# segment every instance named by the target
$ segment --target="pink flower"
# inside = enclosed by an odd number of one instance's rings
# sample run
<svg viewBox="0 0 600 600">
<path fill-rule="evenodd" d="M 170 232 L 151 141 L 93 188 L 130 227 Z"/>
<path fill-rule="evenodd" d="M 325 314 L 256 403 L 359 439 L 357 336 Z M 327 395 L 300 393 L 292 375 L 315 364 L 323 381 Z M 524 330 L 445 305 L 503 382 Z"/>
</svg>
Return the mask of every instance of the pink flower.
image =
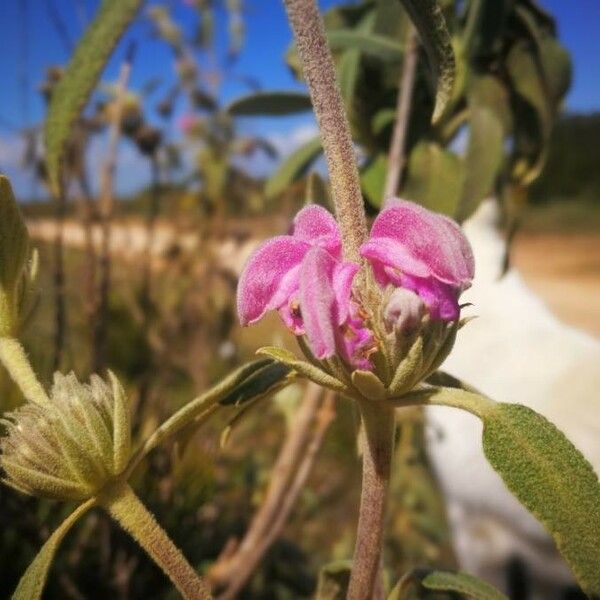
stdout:
<svg viewBox="0 0 600 600">
<path fill-rule="evenodd" d="M 312 205 L 305 208 L 296 216 L 289 235 L 279 236 L 263 243 L 250 258 L 243 271 L 238 286 L 238 313 L 242 325 L 249 325 L 261 319 L 267 311 L 277 310 L 287 326 L 295 335 L 306 336 L 312 354 L 320 360 L 338 356 L 352 368 L 373 369 L 369 356 L 377 347 L 374 334 L 365 322 L 365 314 L 377 319 L 378 310 L 373 307 L 366 311 L 358 303 L 352 287 L 359 265 L 342 260 L 340 235 L 337 223 L 331 214 L 319 206 Z M 370 238 L 361 248 L 361 255 L 369 261 L 379 284 L 383 287 L 391 285 L 397 289 L 388 298 L 389 305 L 383 311 L 386 327 L 403 333 L 418 331 L 425 308 L 434 320 L 457 321 L 460 311 L 458 300 L 460 293 L 470 285 L 474 270 L 473 252 L 457 224 L 449 219 L 407 201 L 394 201 L 374 221 Z"/>
<path fill-rule="evenodd" d="M 195 128 L 198 124 L 198 119 L 195 115 L 191 114 L 184 114 L 178 119 L 177 126 L 180 131 L 185 134 L 189 134 L 194 131 Z"/>
<path fill-rule="evenodd" d="M 288 328 L 296 335 L 306 335 L 311 350 L 317 359 L 325 359 L 339 354 L 352 365 L 365 367 L 369 365 L 364 355 L 365 349 L 372 341 L 372 336 L 357 317 L 358 308 L 352 300 L 352 281 L 359 268 L 358 264 L 341 261 L 341 242 L 338 225 L 330 213 L 316 204 L 303 209 L 295 218 L 290 235 L 278 236 L 262 244 L 249 259 L 239 280 L 237 303 L 241 325 L 256 323 L 269 310 L 277 310 Z"/>
<path fill-rule="evenodd" d="M 381 212 L 374 221 L 369 239 L 361 248 L 361 255 L 369 260 L 373 268 L 377 281 L 383 286 L 390 284 L 413 291 L 423 300 L 432 318 L 447 321 L 457 320 L 460 311 L 458 303 L 459 294 L 470 286 L 474 273 L 474 259 L 470 245 L 458 225 L 447 217 L 430 211 L 413 203 L 394 199 L 388 202 L 388 207 Z"/>
</svg>

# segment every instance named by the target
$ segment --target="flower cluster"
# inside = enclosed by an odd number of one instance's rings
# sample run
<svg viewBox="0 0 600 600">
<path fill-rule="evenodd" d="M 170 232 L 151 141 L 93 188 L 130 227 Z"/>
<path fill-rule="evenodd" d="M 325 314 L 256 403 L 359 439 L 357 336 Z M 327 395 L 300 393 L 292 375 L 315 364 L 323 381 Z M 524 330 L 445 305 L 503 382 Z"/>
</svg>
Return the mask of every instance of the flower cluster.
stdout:
<svg viewBox="0 0 600 600">
<path fill-rule="evenodd" d="M 64 500 L 82 500 L 92 497 L 110 480 L 120 474 L 127 464 L 131 451 L 129 406 L 124 391 L 114 375 L 109 372 L 109 383 L 94 374 L 89 384 L 81 384 L 73 373 L 66 376 L 56 373 L 50 395 L 50 404 L 44 405 L 28 402 L 0 420 L 7 433 L 0 440 L 0 465 L 6 477 L 5 483 L 26 494 Z"/>
<path fill-rule="evenodd" d="M 241 276 L 238 288 L 238 313 L 242 325 L 256 323 L 267 311 L 277 310 L 284 322 L 294 334 L 306 340 L 304 347 L 317 361 L 340 360 L 347 373 L 354 370 L 373 371 L 387 385 L 393 380 L 400 364 L 419 337 L 421 350 L 428 344 L 439 353 L 449 335 L 456 330 L 460 313 L 459 296 L 470 285 L 474 272 L 474 261 L 470 246 L 457 224 L 450 219 L 408 201 L 392 200 L 374 221 L 369 239 L 360 247 L 360 254 L 373 272 L 357 286 L 360 265 L 343 259 L 338 225 L 330 213 L 316 205 L 307 206 L 296 216 L 289 235 L 279 236 L 263 243 L 250 258 Z M 438 364 L 437 356 L 430 356 L 429 367 Z"/>
</svg>

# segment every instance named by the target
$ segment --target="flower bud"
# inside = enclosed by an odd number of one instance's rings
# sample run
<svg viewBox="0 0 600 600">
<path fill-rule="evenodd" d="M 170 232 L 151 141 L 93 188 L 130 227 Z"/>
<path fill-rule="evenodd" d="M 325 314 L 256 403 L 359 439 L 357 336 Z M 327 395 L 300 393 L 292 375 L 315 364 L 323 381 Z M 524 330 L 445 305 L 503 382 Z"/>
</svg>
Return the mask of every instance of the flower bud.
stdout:
<svg viewBox="0 0 600 600">
<path fill-rule="evenodd" d="M 64 500 L 82 500 L 92 497 L 108 482 L 124 470 L 131 455 L 130 424 L 129 406 L 122 387 L 114 375 L 109 372 L 109 382 L 104 381 L 96 375 L 92 376 L 89 384 L 81 384 L 73 373 L 66 376 L 56 372 L 50 396 L 50 407 L 29 402 L 10 413 L 1 422 L 7 433 L 0 441 L 0 463 L 5 475 L 5 483 L 26 494 Z"/>
</svg>

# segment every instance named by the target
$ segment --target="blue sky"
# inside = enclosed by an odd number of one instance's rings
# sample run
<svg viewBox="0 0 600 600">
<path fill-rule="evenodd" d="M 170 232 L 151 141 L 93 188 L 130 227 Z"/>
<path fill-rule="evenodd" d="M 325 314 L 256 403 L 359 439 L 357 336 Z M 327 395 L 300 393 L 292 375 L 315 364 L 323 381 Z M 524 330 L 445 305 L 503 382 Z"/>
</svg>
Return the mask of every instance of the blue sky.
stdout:
<svg viewBox="0 0 600 600">
<path fill-rule="evenodd" d="M 84 23 L 93 15 L 99 0 L 0 0 L 0 71 L 2 78 L 0 97 L 0 169 L 8 173 L 21 196 L 32 195 L 31 179 L 19 167 L 20 144 L 17 131 L 24 126 L 38 123 L 42 120 L 44 106 L 37 89 L 48 65 L 64 63 L 68 55 L 66 46 L 75 42 L 81 34 Z M 540 4 L 557 17 L 560 39 L 572 54 L 574 65 L 574 81 L 566 102 L 566 110 L 581 112 L 600 110 L 600 2 L 596 0 L 541 0 Z M 244 0 L 246 33 L 245 46 L 232 72 L 239 76 L 252 76 L 266 88 L 277 89 L 300 88 L 284 64 L 283 55 L 290 42 L 291 36 L 281 0 Z M 172 52 L 161 42 L 150 39 L 150 25 L 141 18 L 131 29 L 113 55 L 104 75 L 105 80 L 115 80 L 127 41 L 134 38 L 140 42 L 130 84 L 133 89 L 141 87 L 149 78 L 158 76 L 163 79 L 162 90 L 166 90 L 174 80 Z M 310 125 L 306 117 L 292 119 L 258 119 L 242 123 L 243 127 L 284 142 L 292 133 L 299 139 Z M 130 191 L 146 178 L 145 165 L 138 161 L 132 148 L 122 148 L 122 165 L 136 165 L 136 169 L 123 169 L 130 174 L 119 178 L 120 191 Z M 231 80 L 221 89 L 221 100 L 227 101 L 248 90 L 240 81 Z M 194 13 L 179 0 L 172 0 L 177 21 L 190 23 Z M 226 41 L 224 13 L 218 16 L 217 50 L 224 54 Z M 52 11 L 48 8 L 52 6 L 64 24 L 66 34 L 61 36 L 53 22 Z M 340 0 L 320 0 L 319 4 L 325 10 Z M 152 99 L 158 100 L 161 95 L 159 90 Z"/>
</svg>

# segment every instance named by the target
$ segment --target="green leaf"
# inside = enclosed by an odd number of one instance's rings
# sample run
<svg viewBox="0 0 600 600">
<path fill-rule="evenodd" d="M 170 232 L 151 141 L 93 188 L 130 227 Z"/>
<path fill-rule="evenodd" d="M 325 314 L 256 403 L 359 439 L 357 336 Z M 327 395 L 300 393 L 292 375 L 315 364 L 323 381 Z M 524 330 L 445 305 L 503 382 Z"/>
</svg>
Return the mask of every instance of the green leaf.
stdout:
<svg viewBox="0 0 600 600">
<path fill-rule="evenodd" d="M 562 433 L 550 422 L 529 408 L 514 404 L 499 404 L 494 410 L 489 412 L 484 420 L 483 444 L 486 457 L 514 494 L 544 525 L 553 536 L 560 551 L 569 564 L 580 586 L 587 595 L 593 598 L 600 598 L 600 485 L 596 474 L 590 464 Z"/>
<path fill-rule="evenodd" d="M 465 158 L 465 176 L 464 185 L 456 214 L 457 221 L 461 222 L 469 217 L 476 209 L 481 201 L 491 193 L 502 164 L 504 153 L 503 149 L 504 135 L 502 124 L 492 109 L 482 105 L 474 105 L 470 106 L 470 132 L 469 141 Z"/>
<path fill-rule="evenodd" d="M 435 106 L 432 119 L 433 124 L 437 122 L 442 115 L 447 104 L 452 96 L 456 67 L 456 63 L 450 35 L 441 7 L 437 0 L 401 0 L 417 30 L 427 53 L 433 70 L 437 78 L 437 86 Z"/>
<path fill-rule="evenodd" d="M 427 589 L 460 593 L 475 600 L 508 600 L 506 596 L 489 584 L 475 577 L 465 573 L 455 573 L 438 571 L 434 571 L 423 578 L 421 585 Z"/>
<path fill-rule="evenodd" d="M 267 198 L 273 198 L 282 192 L 292 183 L 299 178 L 319 155 L 322 150 L 320 138 L 316 137 L 300 147 L 284 160 L 266 182 L 265 191 Z"/>
<path fill-rule="evenodd" d="M 255 116 L 260 115 L 277 116 L 281 116 L 310 111 L 312 108 L 310 97 L 306 94 L 301 92 L 285 91 L 274 91 L 270 92 L 260 92 L 247 95 L 237 99 L 230 103 L 225 111 L 234 116 Z"/>
<path fill-rule="evenodd" d="M 300 360 L 291 352 L 283 348 L 277 347 L 262 347 L 256 353 L 268 356 L 284 364 L 293 369 L 302 376 L 320 385 L 341 393 L 348 394 L 349 390 L 345 384 L 314 365 L 305 361 Z"/>
<path fill-rule="evenodd" d="M 367 163 L 363 168 L 360 175 L 362 191 L 371 205 L 376 208 L 381 208 L 382 204 L 387 170 L 387 158 L 385 154 L 380 153 Z"/>
<path fill-rule="evenodd" d="M 0 175 L 0 288 L 10 290 L 16 286 L 29 255 L 29 238 L 26 226 L 16 201 L 9 181 L 7 177 Z"/>
<path fill-rule="evenodd" d="M 23 219 L 13 194 L 9 180 L 0 174 L 0 336 L 9 335 L 16 325 L 19 299 L 18 289 L 29 254 L 29 236 Z"/>
<path fill-rule="evenodd" d="M 188 426 L 197 422 L 220 406 L 225 408 L 235 406 L 264 397 L 291 383 L 294 377 L 292 369 L 270 359 L 261 359 L 242 366 L 234 371 L 214 386 L 182 407 L 168 419 L 144 442 L 128 465 L 127 472 L 131 472 L 144 456 L 166 439 L 175 436 Z"/>
<path fill-rule="evenodd" d="M 452 216 L 456 214 L 458 205 L 461 197 L 465 178 L 464 164 L 459 157 L 434 142 L 423 141 L 417 144 L 412 151 L 409 158 L 407 178 L 403 193 L 404 197 L 415 201 L 432 210 Z"/>
<path fill-rule="evenodd" d="M 446 405 L 464 409 L 478 416 L 483 422 L 483 448 L 488 461 L 503 479 L 509 489 L 520 501 L 545 527 L 553 537 L 559 550 L 568 563 L 583 591 L 591 598 L 600 598 L 600 543 L 600 482 L 591 465 L 573 444 L 549 421 L 529 408 L 518 404 L 496 403 L 476 393 L 454 388 L 424 388 L 409 395 L 409 403 Z"/>
<path fill-rule="evenodd" d="M 389 38 L 380 35 L 349 29 L 338 29 L 328 33 L 327 37 L 329 45 L 332 50 L 345 50 L 350 49 L 357 50 L 366 55 L 388 62 L 401 61 L 403 56 L 404 50 L 403 45 Z"/>
<path fill-rule="evenodd" d="M 61 525 L 55 530 L 45 543 L 22 577 L 15 591 L 12 596 L 12 600 L 37 600 L 41 598 L 43 590 L 47 577 L 49 569 L 60 544 L 65 536 L 78 519 L 95 504 L 95 499 L 90 499 L 81 505 L 63 521 Z"/>
<path fill-rule="evenodd" d="M 348 560 L 338 560 L 326 565 L 320 570 L 315 600 L 345 600 L 349 583 L 352 563 Z"/>
<path fill-rule="evenodd" d="M 84 107 L 113 49 L 121 37 L 126 28 L 135 16 L 141 4 L 141 0 L 103 0 L 96 16 L 79 43 L 62 78 L 53 91 L 45 126 L 46 157 L 50 186 L 54 195 L 58 197 L 62 193 L 61 167 L 66 145 L 72 133 L 72 128 Z"/>
</svg>

